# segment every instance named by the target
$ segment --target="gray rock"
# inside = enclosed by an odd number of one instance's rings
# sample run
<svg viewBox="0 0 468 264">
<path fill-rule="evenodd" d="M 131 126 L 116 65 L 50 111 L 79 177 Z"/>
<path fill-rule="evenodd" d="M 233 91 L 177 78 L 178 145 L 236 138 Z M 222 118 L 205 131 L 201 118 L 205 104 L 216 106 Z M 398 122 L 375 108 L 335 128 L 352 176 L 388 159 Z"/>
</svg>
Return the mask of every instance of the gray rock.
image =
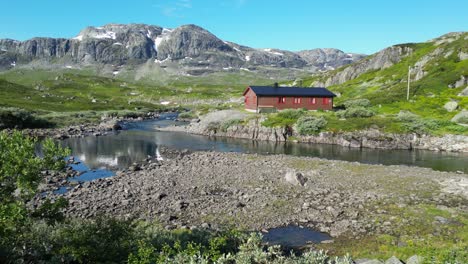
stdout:
<svg viewBox="0 0 468 264">
<path fill-rule="evenodd" d="M 349 80 L 356 78 L 360 75 L 366 72 L 373 70 L 378 70 L 387 68 L 401 61 L 405 57 L 411 54 L 412 50 L 410 47 L 398 46 L 392 46 L 381 51 L 375 54 L 371 58 L 366 60 L 362 60 L 357 62 L 351 66 L 337 72 L 332 72 L 325 82 L 318 81 L 312 84 L 312 86 L 329 86 L 334 85 L 341 84 Z"/>
<path fill-rule="evenodd" d="M 304 186 L 308 179 L 305 177 L 304 177 L 302 173 L 291 170 L 292 171 L 288 171 L 285 176 L 285 180 L 290 183 L 296 185 Z"/>
<path fill-rule="evenodd" d="M 468 96 L 468 85 L 464 90 L 459 93 L 458 96 Z"/>
<path fill-rule="evenodd" d="M 454 116 L 451 120 L 451 122 L 466 124 L 468 124 L 468 110 L 462 110 L 462 111 Z"/>
<path fill-rule="evenodd" d="M 468 59 L 468 53 L 466 53 L 462 51 L 460 51 L 460 53 L 458 55 L 460 60 L 462 61 Z"/>
<path fill-rule="evenodd" d="M 416 255 L 414 255 L 412 256 L 406 260 L 406 264 L 422 264 L 424 260 L 424 258 L 423 257 Z"/>
<path fill-rule="evenodd" d="M 325 48 L 326 49 L 321 49 L 305 50 L 297 52 L 300 56 L 310 64 L 320 68 L 320 69 L 325 70 L 334 69 L 354 62 L 366 57 L 366 55 L 350 53 L 345 53 L 342 51 L 337 49 Z"/>
<path fill-rule="evenodd" d="M 459 80 L 454 83 L 449 85 L 449 88 L 458 88 L 468 84 L 468 78 L 462 75 Z"/>
<path fill-rule="evenodd" d="M 435 216 L 434 219 L 441 224 L 445 224 L 449 223 L 449 220 L 443 217 L 439 216 Z"/>
<path fill-rule="evenodd" d="M 404 264 L 403 262 L 396 257 L 394 256 L 393 256 L 390 258 L 386 261 L 385 260 L 385 264 Z"/>
<path fill-rule="evenodd" d="M 368 260 L 370 259 L 362 259 L 360 260 L 356 260 L 355 263 L 358 264 L 384 264 L 384 263 L 376 259 Z"/>
<path fill-rule="evenodd" d="M 451 102 L 447 102 L 444 106 L 444 107 L 448 112 L 452 112 L 456 110 L 458 107 L 458 103 L 454 101 L 449 101 Z"/>
<path fill-rule="evenodd" d="M 76 37 L 71 39 L 57 38 L 34 38 L 23 42 L 4 38 L 0 40 L 0 70 L 7 70 L 14 67 L 30 63 L 34 63 L 45 66 L 54 64 L 61 67 L 68 66 L 74 68 L 83 66 L 104 64 L 109 73 L 114 72 L 119 67 L 128 63 L 142 65 L 149 62 L 156 67 L 167 67 L 167 64 L 175 65 L 193 75 L 197 75 L 215 71 L 225 67 L 244 68 L 254 68 L 258 66 L 300 68 L 307 67 L 312 70 L 345 65 L 363 58 L 366 55 L 346 53 L 333 49 L 320 49 L 296 53 L 288 51 L 275 49 L 255 49 L 224 41 L 208 31 L 196 25 L 184 25 L 174 29 L 166 29 L 159 26 L 140 24 L 108 24 L 101 27 L 88 27 L 82 30 Z"/>
</svg>

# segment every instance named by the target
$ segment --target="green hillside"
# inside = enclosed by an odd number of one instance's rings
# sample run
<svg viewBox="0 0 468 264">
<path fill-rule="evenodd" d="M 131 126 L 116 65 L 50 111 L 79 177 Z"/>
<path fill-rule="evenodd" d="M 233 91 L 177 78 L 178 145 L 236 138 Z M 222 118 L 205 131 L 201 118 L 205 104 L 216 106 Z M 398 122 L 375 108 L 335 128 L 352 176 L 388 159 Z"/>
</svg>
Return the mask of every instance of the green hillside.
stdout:
<svg viewBox="0 0 468 264">
<path fill-rule="evenodd" d="M 464 33 L 456 38 L 445 36 L 430 42 L 405 44 L 397 45 L 403 48 L 409 48 L 413 51 L 403 57 L 400 62 L 384 69 L 368 71 L 354 79 L 327 87 L 331 90 L 340 94 L 335 103 L 339 104 L 347 100 L 361 98 L 369 99 L 374 106 L 374 110 L 381 114 L 397 114 L 402 110 L 406 110 L 421 116 L 449 120 L 459 111 L 449 112 L 442 106 L 452 100 L 458 103 L 458 110 L 468 108 L 468 96 L 458 96 L 467 85 L 456 88 L 448 88 L 463 76 L 468 77 L 468 59 L 461 60 L 460 56 L 461 52 L 468 53 L 468 33 Z M 326 74 L 305 79 L 304 84 L 308 86 L 318 82 L 324 82 L 331 76 L 343 71 L 349 67 L 355 67 L 359 63 L 355 63 Z M 408 67 L 413 67 L 423 60 L 429 60 L 423 66 L 412 70 L 410 92 L 410 100 L 406 101 L 408 71 Z M 419 80 L 415 80 L 417 70 L 425 71 L 424 77 Z M 363 60 L 370 61 L 375 54 Z"/>
</svg>

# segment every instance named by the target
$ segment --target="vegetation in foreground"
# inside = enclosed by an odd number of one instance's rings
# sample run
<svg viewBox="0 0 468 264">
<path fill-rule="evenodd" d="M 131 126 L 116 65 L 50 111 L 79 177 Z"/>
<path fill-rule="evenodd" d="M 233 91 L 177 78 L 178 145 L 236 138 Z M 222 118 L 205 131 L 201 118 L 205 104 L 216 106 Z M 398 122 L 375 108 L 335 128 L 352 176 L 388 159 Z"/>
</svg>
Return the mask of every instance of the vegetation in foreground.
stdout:
<svg viewBox="0 0 468 264">
<path fill-rule="evenodd" d="M 34 195 L 39 195 L 36 188 L 42 181 L 41 170 L 61 170 L 65 167 L 64 157 L 70 153 L 49 140 L 44 141 L 41 158 L 35 154 L 35 141 L 23 136 L 18 132 L 8 136 L 3 131 L 0 135 L 0 197 L 0 262 L 7 263 L 41 262 L 46 263 L 182 263 L 352 263 L 346 252 L 351 252 L 354 257 L 389 258 L 392 254 L 402 258 L 414 254 L 423 255 L 427 263 L 464 263 L 468 260 L 467 239 L 468 214 L 459 214 L 454 222 L 441 227 L 435 235 L 430 227 L 435 215 L 447 216 L 448 212 L 428 205 L 405 208 L 389 205 L 387 211 L 396 210 L 395 215 L 401 215 L 401 221 L 417 221 L 408 223 L 403 230 L 395 230 L 395 234 L 382 235 L 354 240 L 339 239 L 333 244 L 318 246 L 336 255 L 345 257 L 332 257 L 323 251 L 285 252 L 276 246 L 264 246 L 260 234 L 241 232 L 235 230 L 215 231 L 199 229 L 191 230 L 166 230 L 156 223 L 114 219 L 103 217 L 87 220 L 65 218 L 60 209 L 68 205 L 64 199 L 47 200 L 39 207 L 32 206 L 31 200 Z M 385 221 L 384 217 L 375 221 Z"/>
</svg>

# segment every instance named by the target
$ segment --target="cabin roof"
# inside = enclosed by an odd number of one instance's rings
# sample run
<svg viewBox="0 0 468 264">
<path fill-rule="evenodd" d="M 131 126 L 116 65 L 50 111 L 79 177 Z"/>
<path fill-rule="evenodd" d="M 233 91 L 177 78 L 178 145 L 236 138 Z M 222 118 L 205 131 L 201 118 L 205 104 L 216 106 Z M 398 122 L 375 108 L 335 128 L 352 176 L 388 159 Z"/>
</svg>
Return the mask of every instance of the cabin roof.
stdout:
<svg viewBox="0 0 468 264">
<path fill-rule="evenodd" d="M 328 97 L 336 97 L 336 95 L 327 89 L 322 87 L 285 87 L 263 86 L 249 86 L 244 93 L 244 96 L 250 88 L 257 96 L 307 96 Z"/>
</svg>

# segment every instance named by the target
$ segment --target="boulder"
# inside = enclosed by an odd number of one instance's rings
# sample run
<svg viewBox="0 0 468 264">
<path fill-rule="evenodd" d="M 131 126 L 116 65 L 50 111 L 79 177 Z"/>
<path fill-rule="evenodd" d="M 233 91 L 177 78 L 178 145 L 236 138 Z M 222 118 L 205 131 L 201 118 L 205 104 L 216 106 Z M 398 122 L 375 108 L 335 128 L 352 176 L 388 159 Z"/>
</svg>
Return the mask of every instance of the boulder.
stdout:
<svg viewBox="0 0 468 264">
<path fill-rule="evenodd" d="M 462 75 L 459 80 L 454 83 L 449 85 L 449 88 L 458 88 L 468 84 L 468 78 L 466 78 L 466 77 Z"/>
<path fill-rule="evenodd" d="M 468 59 L 468 53 L 466 53 L 462 51 L 458 54 L 459 59 L 462 61 Z"/>
<path fill-rule="evenodd" d="M 458 103 L 454 101 L 451 101 L 447 102 L 444 106 L 444 107 L 448 112 L 452 112 L 456 110 L 458 107 Z"/>
<path fill-rule="evenodd" d="M 459 93 L 458 96 L 468 96 L 468 85 L 464 90 Z"/>
<path fill-rule="evenodd" d="M 370 259 L 359 259 L 361 260 L 356 260 L 355 263 L 358 264 L 382 264 L 384 263 L 376 259 L 368 260 Z"/>
<path fill-rule="evenodd" d="M 422 264 L 424 259 L 423 258 L 423 257 L 416 255 L 415 255 L 411 256 L 411 257 L 407 259 L 406 264 Z"/>
<path fill-rule="evenodd" d="M 302 173 L 291 170 L 292 171 L 288 171 L 285 176 L 285 180 L 290 183 L 296 185 L 304 186 L 305 184 L 308 180 Z"/>
<path fill-rule="evenodd" d="M 396 257 L 394 256 L 393 256 L 390 258 L 386 261 L 385 260 L 385 264 L 404 264 L 403 262 Z"/>
<path fill-rule="evenodd" d="M 468 124 L 468 111 L 466 110 L 462 110 L 461 112 L 454 116 L 451 120 L 451 122 L 457 123 Z"/>
</svg>

